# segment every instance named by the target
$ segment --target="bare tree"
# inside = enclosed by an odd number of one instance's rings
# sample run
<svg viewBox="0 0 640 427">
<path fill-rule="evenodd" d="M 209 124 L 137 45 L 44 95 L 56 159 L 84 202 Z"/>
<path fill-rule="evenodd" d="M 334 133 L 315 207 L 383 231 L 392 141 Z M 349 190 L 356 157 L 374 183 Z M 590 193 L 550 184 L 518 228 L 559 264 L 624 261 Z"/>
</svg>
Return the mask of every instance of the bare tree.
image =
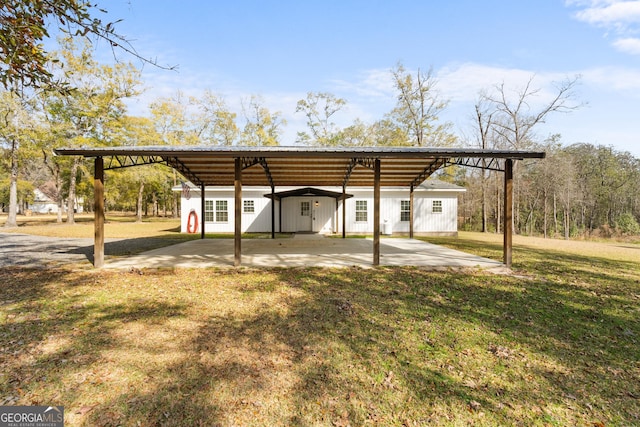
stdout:
<svg viewBox="0 0 640 427">
<path fill-rule="evenodd" d="M 534 98 L 541 94 L 541 89 L 533 87 L 533 75 L 522 88 L 512 92 L 514 96 L 509 92 L 504 83 L 494 86 L 494 93 L 486 93 L 482 95 L 483 101 L 487 103 L 493 111 L 493 129 L 511 149 L 527 149 L 535 143 L 534 129 L 545 121 L 551 113 L 567 113 L 578 109 L 583 104 L 575 102 L 575 89 L 581 77 L 577 76 L 555 84 L 555 95 L 536 109 L 532 106 Z"/>
<path fill-rule="evenodd" d="M 208 143 L 212 145 L 227 146 L 233 145 L 240 133 L 235 121 L 237 115 L 229 110 L 223 97 L 215 94 L 207 89 L 200 98 L 190 97 L 190 104 L 194 105 L 197 109 L 194 119 L 197 134 L 200 140 Z"/>
<path fill-rule="evenodd" d="M 241 136 L 241 141 L 244 145 L 253 146 L 275 146 L 279 145 L 279 139 L 282 132 L 282 128 L 286 125 L 286 120 L 281 117 L 281 112 L 272 112 L 263 105 L 263 100 L 258 96 L 253 96 L 249 99 L 248 104 L 243 103 L 243 112 L 245 116 L 246 123 Z"/>
<path fill-rule="evenodd" d="M 307 126 L 311 134 L 304 132 L 298 132 L 298 141 L 308 145 L 325 146 L 333 146 L 340 145 L 340 133 L 336 125 L 332 120 L 333 116 L 341 110 L 346 104 L 346 100 L 337 97 L 331 93 L 323 92 L 308 92 L 306 98 L 298 101 L 296 108 L 296 113 L 300 112 L 304 113 L 307 118 Z"/>
<path fill-rule="evenodd" d="M 582 107 L 581 103 L 575 101 L 576 96 L 575 91 L 581 76 L 566 79 L 558 83 L 554 83 L 555 91 L 548 99 L 535 104 L 535 98 L 542 96 L 542 90 L 533 86 L 534 76 L 531 76 L 522 88 L 511 91 L 505 86 L 504 82 L 495 86 L 493 91 L 485 93 L 481 96 L 482 102 L 486 104 L 492 115 L 491 129 L 495 134 L 495 146 L 505 148 L 519 150 L 531 148 L 537 144 L 535 129 L 545 122 L 548 116 L 553 113 L 568 113 Z M 514 187 L 514 224 L 517 230 L 519 223 L 519 206 L 520 189 L 517 183 Z M 514 164 L 514 174 L 518 173 L 517 169 Z"/>
<path fill-rule="evenodd" d="M 494 112 L 488 111 L 486 104 L 482 98 L 474 105 L 476 115 L 477 133 L 478 140 L 480 147 L 484 150 L 490 147 L 490 134 L 493 129 L 493 118 Z M 487 184 L 486 161 L 483 157 L 482 161 L 481 178 L 481 232 L 487 232 Z"/>
<path fill-rule="evenodd" d="M 402 129 L 408 139 L 416 146 L 451 146 L 455 141 L 455 136 L 449 132 L 451 123 L 439 123 L 439 116 L 447 106 L 448 102 L 442 99 L 436 89 L 437 81 L 430 70 L 426 73 L 418 69 L 415 75 L 408 72 L 400 63 L 392 71 L 394 84 L 398 92 L 397 105 L 386 117 Z"/>
</svg>

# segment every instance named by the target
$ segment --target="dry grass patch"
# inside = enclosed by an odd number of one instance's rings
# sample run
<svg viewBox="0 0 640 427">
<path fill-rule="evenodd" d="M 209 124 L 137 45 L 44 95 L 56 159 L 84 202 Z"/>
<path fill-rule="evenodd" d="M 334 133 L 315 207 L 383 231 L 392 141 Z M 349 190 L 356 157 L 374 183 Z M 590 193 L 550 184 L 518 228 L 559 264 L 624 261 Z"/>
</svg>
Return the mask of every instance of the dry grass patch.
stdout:
<svg viewBox="0 0 640 427">
<path fill-rule="evenodd" d="M 529 279 L 476 272 L 459 273 L 429 272 L 413 268 L 224 270 L 203 269 L 130 272 L 5 269 L 0 272 L 0 399 L 6 404 L 64 404 L 68 425 L 222 425 L 325 425 L 329 426 L 384 425 L 630 425 L 640 424 L 640 321 L 640 267 L 629 262 L 610 260 L 607 266 L 594 259 L 583 265 L 580 257 L 554 259 L 537 273 L 537 252 L 531 251 L 520 262 Z"/>
<path fill-rule="evenodd" d="M 132 237 L 143 238 L 151 237 L 162 238 L 170 237 L 184 239 L 194 237 L 179 233 L 180 227 L 180 219 L 155 218 L 147 219 L 139 223 L 135 223 L 135 217 L 123 215 L 108 215 L 105 224 L 105 237 L 110 238 L 128 238 Z M 94 230 L 93 214 L 77 214 L 75 219 L 77 224 L 55 223 L 55 216 L 48 215 L 20 216 L 18 222 L 19 226 L 15 228 L 2 229 L 3 232 L 12 232 L 29 234 L 52 237 L 81 238 L 94 238 Z M 6 218 L 5 214 L 0 220 L 0 225 L 3 225 Z"/>
</svg>

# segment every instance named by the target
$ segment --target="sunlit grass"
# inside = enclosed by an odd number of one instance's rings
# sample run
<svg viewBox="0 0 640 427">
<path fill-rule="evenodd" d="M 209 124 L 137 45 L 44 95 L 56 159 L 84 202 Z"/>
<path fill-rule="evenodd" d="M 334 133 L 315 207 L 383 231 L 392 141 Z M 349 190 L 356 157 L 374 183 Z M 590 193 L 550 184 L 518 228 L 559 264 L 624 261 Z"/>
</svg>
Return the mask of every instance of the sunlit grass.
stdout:
<svg viewBox="0 0 640 427">
<path fill-rule="evenodd" d="M 411 425 L 640 425 L 640 267 L 631 246 L 621 252 L 585 245 L 571 249 L 551 240 L 547 243 L 517 238 L 514 254 L 514 275 L 494 275 L 484 272 L 430 272 L 414 268 L 338 269 L 211 269 L 140 271 L 132 272 L 4 269 L 0 273 L 0 399 L 6 404 L 63 404 L 68 425 Z M 441 243 L 501 260 L 501 237 L 462 233 L 459 239 L 435 239 Z"/>
<path fill-rule="evenodd" d="M 105 237 L 117 239 L 154 238 L 160 240 L 157 244 L 164 245 L 176 243 L 176 240 L 181 241 L 192 240 L 201 238 L 200 233 L 190 234 L 180 232 L 180 219 L 158 217 L 144 218 L 142 222 L 136 222 L 136 218 L 132 215 L 118 214 L 111 214 L 106 216 L 105 225 Z M 76 215 L 75 224 L 70 225 L 65 222 L 56 224 L 56 216 L 50 215 L 20 216 L 18 222 L 19 226 L 15 228 L 0 228 L 0 232 L 8 232 L 29 234 L 50 237 L 79 238 L 93 238 L 95 231 L 93 214 L 82 214 Z M 242 233 L 242 239 L 263 239 L 271 237 L 271 233 Z M 205 238 L 233 238 L 233 233 L 207 233 Z M 293 233 L 277 233 L 276 238 L 290 238 Z M 5 223 L 6 215 L 0 216 L 0 227 Z M 122 254 L 134 253 L 128 251 Z"/>
</svg>

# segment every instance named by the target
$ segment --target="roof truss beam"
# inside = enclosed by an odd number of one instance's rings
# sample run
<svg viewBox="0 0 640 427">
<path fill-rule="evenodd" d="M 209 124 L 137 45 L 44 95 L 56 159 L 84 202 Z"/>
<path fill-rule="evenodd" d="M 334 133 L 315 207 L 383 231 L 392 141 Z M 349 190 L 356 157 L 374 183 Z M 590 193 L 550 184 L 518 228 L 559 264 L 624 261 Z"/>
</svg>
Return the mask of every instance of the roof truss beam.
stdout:
<svg viewBox="0 0 640 427">
<path fill-rule="evenodd" d="M 110 155 L 105 165 L 104 170 L 112 170 L 125 168 L 142 165 L 150 164 L 154 164 L 161 163 L 166 164 L 166 160 L 162 156 L 148 155 Z"/>
<path fill-rule="evenodd" d="M 199 176 L 191 171 L 180 159 L 176 157 L 166 159 L 167 164 L 175 169 L 188 179 L 194 184 L 201 186 L 206 184 L 202 181 Z"/>
<path fill-rule="evenodd" d="M 444 158 L 436 158 L 431 161 L 415 179 L 411 182 L 410 187 L 413 188 L 417 187 L 419 185 L 440 168 L 444 166 L 449 160 Z"/>
<path fill-rule="evenodd" d="M 462 157 L 464 158 L 459 158 L 454 162 L 452 164 L 468 167 L 476 168 L 494 171 L 505 172 L 504 159 L 490 158 L 482 158 Z"/>
<path fill-rule="evenodd" d="M 368 158 L 351 158 L 348 166 L 347 167 L 343 181 L 343 187 L 346 187 L 349 181 L 351 175 L 356 166 L 360 165 L 374 172 L 375 162 L 375 158 L 371 158 L 367 157 Z"/>
<path fill-rule="evenodd" d="M 275 187 L 268 163 L 264 157 L 241 157 L 241 169 L 244 170 L 249 168 L 257 164 L 261 165 L 265 173 L 270 186 Z"/>
<path fill-rule="evenodd" d="M 143 165 L 156 164 L 163 164 L 175 169 L 192 182 L 198 186 L 203 184 L 203 181 L 194 173 L 177 157 L 165 157 L 154 155 L 122 155 L 114 154 L 108 157 L 108 161 L 103 170 L 111 170 L 120 169 Z"/>
</svg>

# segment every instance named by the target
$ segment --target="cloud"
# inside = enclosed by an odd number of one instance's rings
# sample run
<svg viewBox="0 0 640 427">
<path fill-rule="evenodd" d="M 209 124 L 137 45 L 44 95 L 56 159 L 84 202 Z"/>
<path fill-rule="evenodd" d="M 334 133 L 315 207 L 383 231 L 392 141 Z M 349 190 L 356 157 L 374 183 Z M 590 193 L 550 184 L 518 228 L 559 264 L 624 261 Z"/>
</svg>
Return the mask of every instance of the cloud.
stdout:
<svg viewBox="0 0 640 427">
<path fill-rule="evenodd" d="M 630 68 L 616 67 L 600 67 L 583 70 L 581 73 L 584 85 L 596 89 L 602 90 L 608 92 L 615 91 L 626 96 L 640 96 L 640 70 Z"/>
<path fill-rule="evenodd" d="M 623 28 L 628 24 L 640 23 L 640 1 L 620 1 L 613 0 L 609 1 L 593 1 L 585 8 L 575 13 L 576 19 L 590 24 L 599 26 Z M 585 2 L 579 2 L 580 5 L 585 5 Z"/>
<path fill-rule="evenodd" d="M 640 39 L 631 37 L 629 38 L 624 38 L 618 39 L 613 42 L 613 46 L 618 50 L 625 53 L 636 55 L 640 55 Z"/>
<path fill-rule="evenodd" d="M 640 54 L 640 39 L 633 36 L 640 30 L 640 0 L 593 0 L 589 1 L 581 0 L 570 0 L 566 2 L 566 6 L 576 6 L 580 9 L 572 15 L 578 20 L 600 28 L 604 28 L 608 31 L 612 32 L 614 41 L 612 42 L 612 46 L 619 51 L 624 53 L 636 55 Z"/>
<path fill-rule="evenodd" d="M 356 95 L 357 97 L 380 98 L 393 97 L 395 92 L 393 81 L 390 68 L 384 69 L 373 69 L 362 71 L 351 81 L 336 79 L 330 81 L 329 83 L 336 92 Z"/>
<path fill-rule="evenodd" d="M 490 91 L 498 85 L 504 84 L 507 91 L 520 91 L 533 79 L 531 88 L 541 88 L 537 95 L 542 102 L 553 95 L 555 90 L 554 83 L 564 80 L 568 77 L 567 74 L 561 73 L 545 72 L 537 73 L 531 70 L 501 67 L 475 63 L 465 63 L 446 66 L 437 71 L 438 89 L 441 93 L 453 102 L 476 102 L 481 91 Z"/>
</svg>

